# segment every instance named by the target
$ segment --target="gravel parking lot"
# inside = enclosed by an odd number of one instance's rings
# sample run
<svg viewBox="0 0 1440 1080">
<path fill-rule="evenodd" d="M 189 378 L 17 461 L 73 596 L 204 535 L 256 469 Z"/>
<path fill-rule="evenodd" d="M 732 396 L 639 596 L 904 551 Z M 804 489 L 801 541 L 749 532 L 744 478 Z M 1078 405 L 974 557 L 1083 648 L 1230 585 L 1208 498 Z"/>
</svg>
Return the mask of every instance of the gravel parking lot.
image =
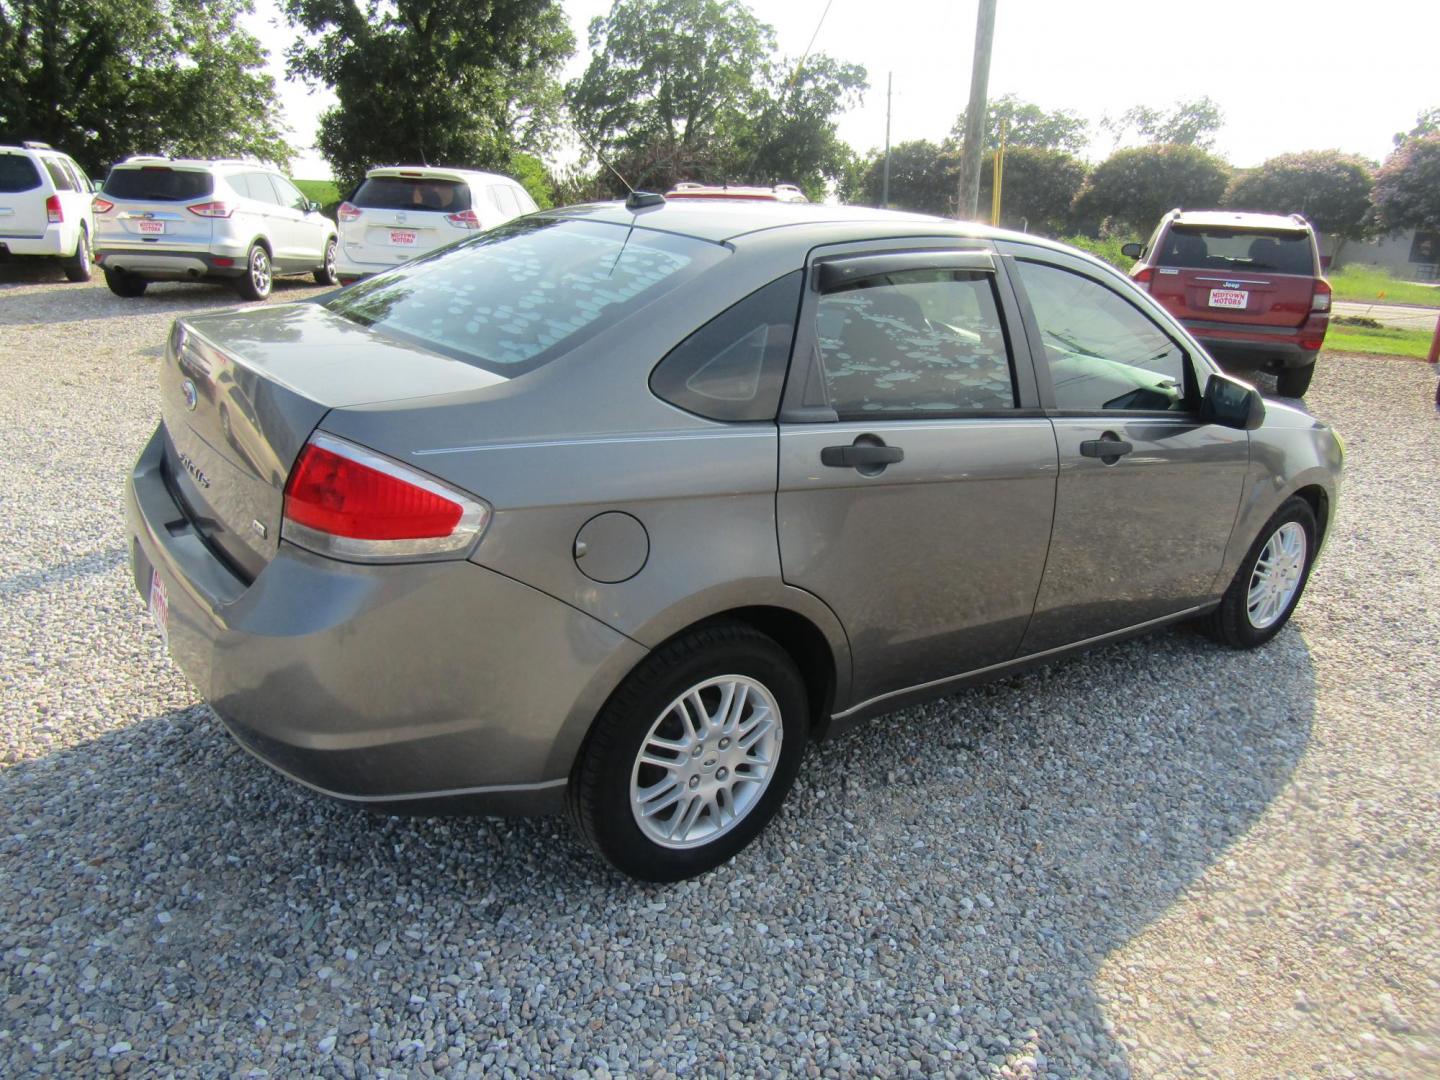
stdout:
<svg viewBox="0 0 1440 1080">
<path fill-rule="evenodd" d="M 1327 355 L 1308 400 L 1348 438 L 1342 518 L 1294 623 L 1258 653 L 1225 652 L 1184 627 L 890 716 L 811 754 L 787 809 L 757 845 L 702 881 L 647 889 L 608 874 L 559 821 L 386 818 L 331 804 L 277 777 L 234 745 L 167 659 L 126 574 L 121 479 L 157 419 L 156 358 L 175 315 L 234 302 L 217 287 L 157 286 L 139 301 L 0 266 L 0 1045 L 0 1075 L 401 1076 L 575 1075 L 1384 1076 L 1440 1076 L 1440 663 L 1440 514 L 1436 510 L 1440 434 L 1432 371 L 1420 362 Z M 276 303 L 315 294 L 307 284 L 281 284 Z"/>
</svg>

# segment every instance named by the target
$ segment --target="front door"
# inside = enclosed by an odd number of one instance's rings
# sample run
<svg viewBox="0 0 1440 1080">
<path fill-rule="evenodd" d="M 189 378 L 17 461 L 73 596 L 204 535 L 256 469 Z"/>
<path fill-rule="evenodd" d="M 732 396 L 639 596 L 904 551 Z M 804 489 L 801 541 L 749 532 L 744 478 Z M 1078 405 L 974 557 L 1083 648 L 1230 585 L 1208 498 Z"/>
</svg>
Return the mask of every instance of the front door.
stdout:
<svg viewBox="0 0 1440 1080">
<path fill-rule="evenodd" d="M 836 612 L 851 642 L 855 704 L 1008 660 L 1019 646 L 1032 612 L 1049 544 L 1056 478 L 1056 447 L 1051 424 L 1038 411 L 1033 377 L 1022 355 L 1019 368 L 1009 342 L 1019 332 L 1017 308 L 988 251 L 933 251 L 828 257 L 811 270 L 781 422 L 777 522 L 784 579 L 819 596 Z"/>
<path fill-rule="evenodd" d="M 1050 406 L 1059 452 L 1054 532 L 1044 579 L 1021 653 L 1032 654 L 1142 624 L 1201 605 L 1216 596 L 1216 579 L 1234 526 L 1249 458 L 1247 433 L 1202 422 L 1198 413 L 1202 383 L 1210 373 L 1160 321 L 1129 297 L 1124 286 L 1083 261 L 1029 245 L 1004 245 L 1016 257 L 1009 263 L 1025 304 L 1042 399 Z"/>
</svg>

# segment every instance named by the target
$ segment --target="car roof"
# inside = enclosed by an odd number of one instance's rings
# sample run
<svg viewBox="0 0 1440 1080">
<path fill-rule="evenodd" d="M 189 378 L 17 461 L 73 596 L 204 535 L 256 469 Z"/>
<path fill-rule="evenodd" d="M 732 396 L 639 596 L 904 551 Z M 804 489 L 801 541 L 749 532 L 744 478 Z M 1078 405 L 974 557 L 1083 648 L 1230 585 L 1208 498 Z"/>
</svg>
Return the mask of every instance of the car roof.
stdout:
<svg viewBox="0 0 1440 1080">
<path fill-rule="evenodd" d="M 1284 216 L 1266 213 L 1220 210 L 1186 211 L 1181 210 L 1173 218 L 1173 224 L 1206 228 L 1222 228 L 1301 232 L 1311 231 L 1308 222 L 1299 215 Z"/>
<path fill-rule="evenodd" d="M 622 201 L 575 205 L 542 212 L 543 216 L 601 221 L 610 224 L 649 228 L 721 243 L 760 231 L 826 225 L 855 225 L 855 239 L 901 235 L 952 235 L 970 238 L 1004 238 L 1043 243 L 1036 237 L 995 229 L 984 225 L 928 215 L 860 206 L 740 200 L 676 200 L 631 211 Z"/>
<path fill-rule="evenodd" d="M 114 164 L 113 168 L 140 168 L 158 166 L 203 170 L 222 168 L 240 168 L 276 172 L 280 172 L 276 167 L 259 161 L 240 159 L 208 159 L 174 158 L 157 155 L 134 155 Z"/>
<path fill-rule="evenodd" d="M 378 167 L 367 170 L 366 177 L 396 177 L 430 179 L 448 179 L 460 181 L 515 184 L 513 179 L 504 175 L 481 171 L 437 166 L 425 166 L 403 165 Z"/>
</svg>

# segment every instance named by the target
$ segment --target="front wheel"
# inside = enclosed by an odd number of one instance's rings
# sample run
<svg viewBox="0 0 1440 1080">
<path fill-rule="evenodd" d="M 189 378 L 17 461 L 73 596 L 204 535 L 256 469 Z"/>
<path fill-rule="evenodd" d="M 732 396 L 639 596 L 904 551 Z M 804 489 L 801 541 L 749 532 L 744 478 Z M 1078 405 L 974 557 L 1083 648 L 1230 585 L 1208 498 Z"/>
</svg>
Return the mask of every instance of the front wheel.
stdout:
<svg viewBox="0 0 1440 1080">
<path fill-rule="evenodd" d="M 1202 626 L 1213 639 L 1236 648 L 1254 648 L 1272 639 L 1288 621 L 1306 586 L 1315 551 L 1317 528 L 1314 512 L 1306 501 L 1294 496 L 1285 502 L 1261 531 L 1216 610 L 1205 617 Z"/>
<path fill-rule="evenodd" d="M 258 243 L 251 247 L 247 257 L 246 272 L 237 282 L 237 290 L 244 299 L 257 301 L 266 299 L 271 293 L 273 282 L 273 271 L 268 251 Z"/>
<path fill-rule="evenodd" d="M 1308 389 L 1313 377 L 1315 366 L 1312 362 L 1302 367 L 1290 368 L 1284 368 L 1277 373 L 1277 390 L 1280 395 L 1286 397 L 1302 397 Z"/>
<path fill-rule="evenodd" d="M 72 256 L 62 260 L 62 267 L 66 277 L 69 281 L 78 283 L 90 281 L 92 274 L 92 266 L 91 253 L 88 241 L 88 235 L 85 229 L 81 228 L 78 236 L 76 250 Z"/>
<path fill-rule="evenodd" d="M 328 240 L 325 249 L 323 266 L 314 272 L 314 280 L 320 285 L 334 286 L 342 282 L 336 270 L 337 246 L 337 240 L 333 237 Z"/>
<path fill-rule="evenodd" d="M 731 858 L 755 838 L 777 811 L 795 778 L 809 736 L 806 687 L 792 659 L 773 639 L 743 624 L 727 623 L 693 630 L 652 653 L 622 684 L 600 715 L 571 777 L 569 796 L 572 818 L 592 846 L 614 867 L 638 879 L 661 883 L 700 875 Z"/>
</svg>

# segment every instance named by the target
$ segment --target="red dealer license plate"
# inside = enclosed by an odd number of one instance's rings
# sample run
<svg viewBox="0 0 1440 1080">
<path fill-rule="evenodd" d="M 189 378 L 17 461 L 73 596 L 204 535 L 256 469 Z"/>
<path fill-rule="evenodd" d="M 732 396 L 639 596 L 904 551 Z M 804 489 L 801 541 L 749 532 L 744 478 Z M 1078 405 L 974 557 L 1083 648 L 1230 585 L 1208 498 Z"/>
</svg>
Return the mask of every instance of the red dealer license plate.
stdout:
<svg viewBox="0 0 1440 1080">
<path fill-rule="evenodd" d="M 1211 289 L 1209 296 L 1209 306 L 1216 308 L 1236 309 L 1243 310 L 1248 306 L 1248 291 L 1244 290 L 1224 289 Z"/>
<path fill-rule="evenodd" d="M 141 220 L 138 224 L 138 229 L 141 234 L 162 234 L 165 230 L 165 225 L 163 221 Z"/>
<path fill-rule="evenodd" d="M 415 245 L 417 238 L 417 234 L 412 231 L 407 231 L 391 230 L 390 235 L 391 244 L 401 246 L 411 246 Z"/>
<path fill-rule="evenodd" d="M 149 608 L 150 616 L 162 638 L 168 646 L 168 598 L 163 581 L 157 571 L 152 568 L 152 573 L 149 594 Z"/>
</svg>

